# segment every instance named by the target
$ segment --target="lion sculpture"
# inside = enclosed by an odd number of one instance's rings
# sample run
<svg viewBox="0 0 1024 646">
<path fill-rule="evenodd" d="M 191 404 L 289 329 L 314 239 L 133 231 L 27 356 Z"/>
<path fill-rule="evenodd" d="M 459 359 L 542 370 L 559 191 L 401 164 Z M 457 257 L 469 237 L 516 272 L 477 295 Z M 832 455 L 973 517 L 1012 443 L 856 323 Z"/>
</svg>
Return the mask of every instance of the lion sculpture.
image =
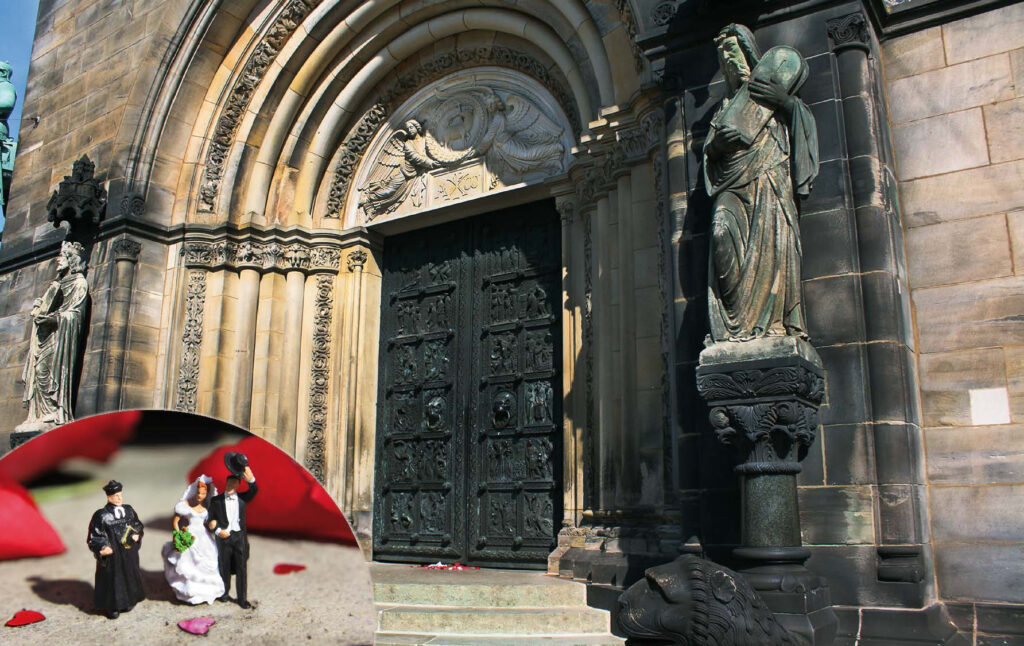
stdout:
<svg viewBox="0 0 1024 646">
<path fill-rule="evenodd" d="M 683 646 L 798 646 L 798 641 L 780 625 L 764 602 L 742 576 L 722 566 L 692 555 L 685 555 L 670 563 L 646 569 L 644 578 L 635 583 L 619 597 L 620 612 L 618 622 L 631 644 L 675 644 Z"/>
</svg>

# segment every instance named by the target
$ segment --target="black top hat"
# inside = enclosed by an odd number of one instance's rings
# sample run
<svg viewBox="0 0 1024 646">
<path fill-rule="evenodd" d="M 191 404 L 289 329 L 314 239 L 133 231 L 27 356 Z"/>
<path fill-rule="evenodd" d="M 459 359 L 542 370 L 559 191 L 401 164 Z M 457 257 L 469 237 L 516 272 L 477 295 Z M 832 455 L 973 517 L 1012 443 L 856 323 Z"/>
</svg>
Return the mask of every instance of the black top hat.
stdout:
<svg viewBox="0 0 1024 646">
<path fill-rule="evenodd" d="M 107 496 L 110 496 L 122 491 L 123 487 L 121 483 L 117 481 L 112 479 L 107 484 L 102 487 Z"/>
<path fill-rule="evenodd" d="M 241 478 L 245 468 L 249 464 L 247 456 L 242 453 L 236 452 L 227 452 L 224 457 L 224 462 L 231 475 Z"/>
</svg>

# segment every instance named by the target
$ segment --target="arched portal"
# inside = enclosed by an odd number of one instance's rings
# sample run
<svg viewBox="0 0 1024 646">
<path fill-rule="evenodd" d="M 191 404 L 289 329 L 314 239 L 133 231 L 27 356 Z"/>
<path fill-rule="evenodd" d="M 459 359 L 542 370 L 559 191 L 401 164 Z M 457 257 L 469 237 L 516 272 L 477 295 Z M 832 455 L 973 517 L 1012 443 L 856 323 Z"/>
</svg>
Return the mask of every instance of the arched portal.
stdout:
<svg viewBox="0 0 1024 646">
<path fill-rule="evenodd" d="M 181 232 L 168 251 L 161 361 L 163 406 L 211 415 L 247 427 L 290 452 L 322 480 L 366 542 L 372 538 L 382 336 L 390 237 L 414 230 L 431 236 L 435 225 L 542 202 L 549 215 L 545 265 L 553 268 L 549 286 L 553 320 L 551 352 L 558 405 L 551 409 L 563 458 L 551 455 L 556 482 L 548 533 L 612 519 L 624 505 L 665 505 L 669 483 L 654 448 L 664 446 L 669 416 L 646 412 L 668 403 L 669 295 L 661 104 L 654 89 L 643 89 L 648 73 L 630 38 L 628 3 L 610 1 L 596 16 L 583 0 L 546 0 L 512 5 L 501 0 L 428 2 L 312 0 L 240 1 L 227 10 L 208 0 L 192 0 L 144 101 L 144 116 L 125 171 L 127 208 Z M 641 433 L 622 430 L 639 418 Z"/>
</svg>

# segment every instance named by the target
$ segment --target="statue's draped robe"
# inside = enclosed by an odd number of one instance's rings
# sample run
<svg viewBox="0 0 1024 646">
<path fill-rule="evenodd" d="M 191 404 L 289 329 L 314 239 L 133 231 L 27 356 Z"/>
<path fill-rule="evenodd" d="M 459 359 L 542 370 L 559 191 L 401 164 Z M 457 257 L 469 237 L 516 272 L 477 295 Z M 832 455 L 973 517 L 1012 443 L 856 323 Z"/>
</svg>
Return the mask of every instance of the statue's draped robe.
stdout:
<svg viewBox="0 0 1024 646">
<path fill-rule="evenodd" d="M 129 609 L 144 598 L 144 592 L 139 563 L 139 551 L 142 545 L 143 525 L 131 506 L 123 504 L 124 516 L 119 519 L 115 517 L 115 506 L 109 503 L 94 513 L 88 529 L 87 545 L 96 558 L 94 603 L 97 609 L 123 611 Z M 129 524 L 132 532 L 140 535 L 140 542 L 134 542 L 128 537 L 129 550 L 123 547 L 122 539 Z M 100 557 L 99 552 L 106 546 L 113 548 L 113 554 Z"/>
<path fill-rule="evenodd" d="M 813 117 L 805 104 L 795 97 L 791 123 L 783 123 L 777 112 L 760 131 L 750 145 L 715 156 L 711 148 L 717 132 L 722 126 L 718 121 L 730 99 L 724 100 L 715 116 L 704 150 L 704 169 L 706 189 L 713 201 L 712 238 L 709 278 L 709 310 L 712 340 L 747 340 L 763 336 L 802 335 L 806 329 L 801 301 L 800 262 L 802 253 L 794 192 L 807 196 L 817 171 L 817 135 Z"/>
<path fill-rule="evenodd" d="M 39 325 L 33 322 L 29 353 L 23 373 L 25 388 L 24 400 L 28 410 L 28 421 L 48 421 L 58 425 L 72 421 L 74 368 L 78 357 L 84 318 L 89 296 L 87 281 L 81 273 L 73 272 L 61 279 L 53 281 L 42 298 L 43 313 L 56 314 L 56 323 Z"/>
</svg>

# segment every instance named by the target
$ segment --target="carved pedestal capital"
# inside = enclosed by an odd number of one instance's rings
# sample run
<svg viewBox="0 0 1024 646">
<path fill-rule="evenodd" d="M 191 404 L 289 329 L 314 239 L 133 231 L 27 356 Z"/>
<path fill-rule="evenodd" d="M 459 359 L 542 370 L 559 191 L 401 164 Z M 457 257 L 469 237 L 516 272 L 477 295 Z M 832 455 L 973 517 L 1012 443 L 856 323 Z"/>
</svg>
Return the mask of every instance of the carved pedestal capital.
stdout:
<svg viewBox="0 0 1024 646">
<path fill-rule="evenodd" d="M 741 571 L 788 630 L 806 637 L 809 644 L 830 644 L 836 629 L 836 617 L 831 608 L 827 582 L 803 565 L 811 553 L 802 547 L 796 479 L 809 446 L 813 443 L 818 425 L 818 409 L 824 397 L 825 389 L 821 359 L 810 344 L 797 336 L 714 343 L 702 353 L 697 371 L 697 389 L 710 407 L 709 419 L 719 440 L 735 449 L 739 464 L 735 469 L 741 480 L 742 509 L 742 546 L 732 553 L 746 566 Z"/>
</svg>

